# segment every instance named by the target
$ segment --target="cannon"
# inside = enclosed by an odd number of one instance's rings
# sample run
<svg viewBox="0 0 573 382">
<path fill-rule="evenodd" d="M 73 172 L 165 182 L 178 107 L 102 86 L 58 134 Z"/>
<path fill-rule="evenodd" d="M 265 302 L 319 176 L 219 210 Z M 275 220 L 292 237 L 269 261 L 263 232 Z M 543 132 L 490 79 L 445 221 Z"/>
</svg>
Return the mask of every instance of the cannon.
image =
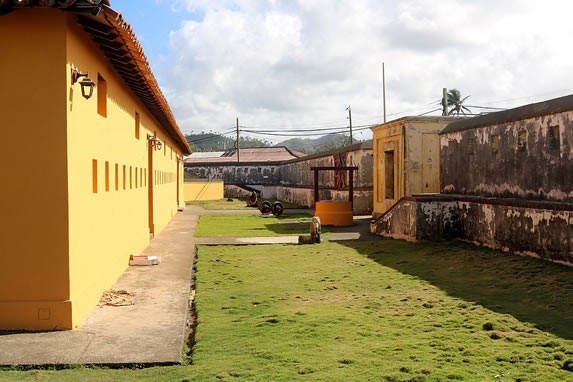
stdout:
<svg viewBox="0 0 573 382">
<path fill-rule="evenodd" d="M 268 201 L 264 201 L 261 205 L 260 210 L 261 214 L 266 215 L 270 214 L 271 213 L 275 216 L 277 217 L 283 214 L 284 209 L 283 205 L 279 202 L 277 201 L 272 204 Z"/>
</svg>

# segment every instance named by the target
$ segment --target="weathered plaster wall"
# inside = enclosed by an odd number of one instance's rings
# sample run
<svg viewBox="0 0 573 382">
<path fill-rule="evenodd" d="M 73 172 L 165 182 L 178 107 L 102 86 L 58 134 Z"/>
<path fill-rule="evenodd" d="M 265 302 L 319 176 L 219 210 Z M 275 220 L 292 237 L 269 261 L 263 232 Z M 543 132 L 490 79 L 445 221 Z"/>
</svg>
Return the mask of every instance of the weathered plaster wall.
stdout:
<svg viewBox="0 0 573 382">
<path fill-rule="evenodd" d="M 377 220 L 371 223 L 371 232 L 384 237 L 388 237 L 396 239 L 401 239 L 409 241 L 416 241 L 416 202 L 402 199 Z"/>
<path fill-rule="evenodd" d="M 459 218 L 461 223 L 460 239 L 502 250 L 525 254 L 534 255 L 544 258 L 573 264 L 573 211 L 564 211 L 534 208 L 534 206 L 516 205 L 490 204 L 464 201 L 458 203 Z"/>
<path fill-rule="evenodd" d="M 441 192 L 451 194 L 462 194 L 573 202 L 573 112 L 569 111 L 529 119 L 442 134 L 440 138 Z"/>
<path fill-rule="evenodd" d="M 279 169 L 280 187 L 277 191 L 277 197 L 282 200 L 310 207 L 314 206 L 314 173 L 310 167 L 353 166 L 357 166 L 358 170 L 354 172 L 354 202 L 353 209 L 355 214 L 370 214 L 372 210 L 372 184 L 373 172 L 372 149 L 369 144 L 357 144 L 343 149 L 300 158 L 284 163 Z M 319 200 L 348 200 L 348 178 L 345 171 L 319 171 Z"/>
<path fill-rule="evenodd" d="M 234 184 L 243 185 L 254 184 L 269 185 L 276 184 L 280 179 L 277 169 L 281 163 L 266 163 L 244 164 L 238 165 L 234 163 L 208 164 L 206 163 L 185 167 L 185 175 L 187 179 L 202 179 L 221 180 L 227 184 Z"/>
<path fill-rule="evenodd" d="M 373 221 L 371 225 L 371 231 L 376 234 L 381 236 L 412 241 L 425 240 L 438 241 L 444 239 L 449 239 L 457 237 L 459 230 L 459 218 L 457 212 L 457 204 L 453 201 L 432 199 L 421 197 L 408 197 L 402 199 L 397 203 L 388 211 L 378 219 Z"/>
<path fill-rule="evenodd" d="M 565 209 L 566 205 L 557 203 L 512 201 L 479 197 L 457 196 L 437 196 L 433 198 L 416 197 L 404 198 L 385 214 L 371 224 L 371 231 L 381 236 L 404 239 L 411 241 L 424 240 L 436 241 L 455 238 L 496 249 L 534 256 L 566 263 L 573 264 L 573 208 Z"/>
</svg>

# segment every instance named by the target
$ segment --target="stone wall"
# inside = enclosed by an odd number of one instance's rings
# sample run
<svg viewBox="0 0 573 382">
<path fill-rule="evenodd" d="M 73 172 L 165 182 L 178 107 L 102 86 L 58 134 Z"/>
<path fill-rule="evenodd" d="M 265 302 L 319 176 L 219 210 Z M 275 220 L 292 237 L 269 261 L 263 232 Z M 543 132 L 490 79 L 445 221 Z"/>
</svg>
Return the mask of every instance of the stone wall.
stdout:
<svg viewBox="0 0 573 382">
<path fill-rule="evenodd" d="M 371 231 L 379 235 L 412 241 L 429 240 L 435 241 L 455 238 L 496 249 L 534 256 L 573 265 L 573 206 L 561 203 L 509 200 L 501 198 L 490 198 L 455 195 L 429 197 L 411 197 L 402 199 L 389 211 L 371 224 Z"/>
<path fill-rule="evenodd" d="M 573 202 L 573 111 L 562 112 L 503 123 L 495 123 L 485 126 L 440 134 L 441 193 L 462 194 L 540 200 Z"/>
<path fill-rule="evenodd" d="M 314 206 L 314 172 L 310 169 L 314 167 L 355 166 L 359 169 L 354 172 L 354 193 L 353 198 L 354 202 L 353 209 L 355 214 L 368 214 L 372 213 L 373 192 L 372 188 L 373 174 L 372 146 L 370 142 L 356 144 L 345 148 L 295 159 L 285 163 L 279 168 L 280 186 L 276 193 L 278 199 L 310 207 Z M 348 176 L 346 171 L 319 171 L 319 200 L 348 200 Z"/>
<path fill-rule="evenodd" d="M 245 185 L 249 184 L 272 185 L 280 182 L 280 176 L 277 170 L 281 164 L 280 162 L 273 162 L 271 163 L 257 163 L 251 164 L 247 163 L 239 165 L 235 163 L 226 163 L 186 165 L 185 170 L 186 179 L 213 179 L 222 180 L 226 184 Z"/>
</svg>

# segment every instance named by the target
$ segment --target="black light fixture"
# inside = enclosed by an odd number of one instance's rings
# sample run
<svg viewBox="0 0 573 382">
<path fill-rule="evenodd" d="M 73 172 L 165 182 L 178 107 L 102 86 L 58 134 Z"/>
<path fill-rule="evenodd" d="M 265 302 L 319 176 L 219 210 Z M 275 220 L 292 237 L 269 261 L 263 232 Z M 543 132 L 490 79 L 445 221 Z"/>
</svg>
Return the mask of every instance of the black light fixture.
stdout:
<svg viewBox="0 0 573 382">
<path fill-rule="evenodd" d="M 83 77 L 83 79 L 79 82 L 81 87 L 82 96 L 87 99 L 91 98 L 93 94 L 93 89 L 95 85 L 94 81 L 88 76 L 88 73 L 80 73 L 77 69 L 72 69 L 71 76 L 72 85 L 74 85 L 79 79 Z"/>
<path fill-rule="evenodd" d="M 151 147 L 158 151 L 162 149 L 162 143 L 160 140 L 160 139 L 153 135 L 149 134 L 147 134 L 147 138 L 151 145 Z"/>
</svg>

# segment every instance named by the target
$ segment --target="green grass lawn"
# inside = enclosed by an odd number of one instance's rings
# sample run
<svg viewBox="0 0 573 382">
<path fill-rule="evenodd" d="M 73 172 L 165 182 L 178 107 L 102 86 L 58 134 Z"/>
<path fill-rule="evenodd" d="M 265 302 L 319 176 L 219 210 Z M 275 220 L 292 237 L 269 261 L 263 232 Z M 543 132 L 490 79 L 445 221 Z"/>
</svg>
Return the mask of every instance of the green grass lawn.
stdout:
<svg viewBox="0 0 573 382">
<path fill-rule="evenodd" d="M 310 227 L 311 215 L 307 214 L 292 214 L 286 209 L 285 213 L 279 217 L 275 217 L 271 215 L 203 215 L 199 217 L 199 223 L 196 230 L 195 237 L 262 237 L 291 235 L 289 236 L 309 235 Z M 321 230 L 325 235 L 329 232 L 326 227 Z"/>
<path fill-rule="evenodd" d="M 413 244 L 401 241 L 381 240 L 375 241 L 324 243 L 316 245 L 198 246 L 196 307 L 199 321 L 191 365 L 138 370 L 78 369 L 59 371 L 0 371 L 0 381 L 378 381 L 573 381 L 573 269 L 540 260 L 512 255 L 459 243 L 433 243 Z"/>
<path fill-rule="evenodd" d="M 246 199 L 238 199 L 234 198 L 232 199 L 222 199 L 210 201 L 190 201 L 185 203 L 188 205 L 197 205 L 207 210 L 252 210 L 256 212 L 258 208 L 248 207 L 246 205 Z M 283 201 L 279 201 L 285 209 L 305 209 L 306 207 Z M 275 199 L 267 199 L 271 204 L 278 200 Z M 259 199 L 259 205 L 265 200 Z"/>
</svg>

